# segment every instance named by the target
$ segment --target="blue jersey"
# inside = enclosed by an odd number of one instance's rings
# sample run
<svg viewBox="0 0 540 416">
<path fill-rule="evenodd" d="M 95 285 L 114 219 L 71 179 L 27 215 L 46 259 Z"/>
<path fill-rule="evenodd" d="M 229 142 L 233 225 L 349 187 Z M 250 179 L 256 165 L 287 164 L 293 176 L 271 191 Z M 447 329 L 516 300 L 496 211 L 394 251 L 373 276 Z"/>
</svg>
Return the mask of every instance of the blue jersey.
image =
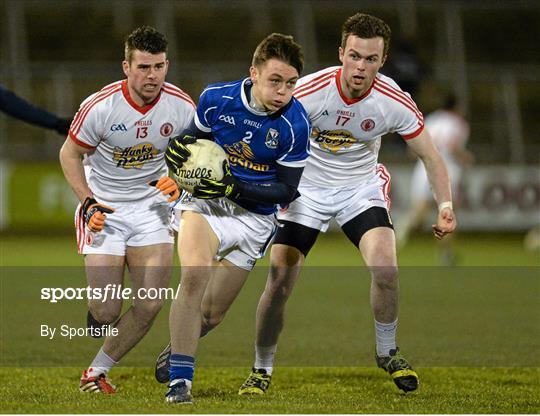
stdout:
<svg viewBox="0 0 540 416">
<path fill-rule="evenodd" d="M 293 97 L 288 105 L 271 115 L 250 108 L 248 95 L 252 85 L 250 78 L 246 79 L 228 83 L 211 84 L 201 94 L 194 121 L 198 129 L 206 133 L 211 133 L 212 137 L 227 153 L 233 175 L 239 180 L 250 183 L 268 183 L 277 182 L 276 169 L 277 164 L 289 167 L 304 167 L 308 156 L 309 146 L 310 123 L 303 106 Z M 234 201 L 244 208 L 256 213 L 268 215 L 276 212 L 276 205 L 270 205 L 239 198 Z"/>
</svg>

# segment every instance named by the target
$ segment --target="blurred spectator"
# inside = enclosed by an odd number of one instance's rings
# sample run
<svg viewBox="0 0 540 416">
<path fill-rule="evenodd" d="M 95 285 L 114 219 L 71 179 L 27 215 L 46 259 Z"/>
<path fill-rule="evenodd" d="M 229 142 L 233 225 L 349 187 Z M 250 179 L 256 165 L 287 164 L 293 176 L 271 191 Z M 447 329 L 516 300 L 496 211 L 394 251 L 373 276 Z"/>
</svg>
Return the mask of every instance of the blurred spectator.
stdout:
<svg viewBox="0 0 540 416">
<path fill-rule="evenodd" d="M 73 118 L 62 118 L 30 103 L 4 87 L 0 85 L 0 110 L 13 117 L 35 125 L 50 129 L 55 130 L 60 134 L 66 136 Z"/>
<path fill-rule="evenodd" d="M 428 115 L 425 120 L 425 126 L 432 138 L 433 142 L 439 151 L 446 164 L 451 181 L 454 204 L 458 203 L 459 199 L 458 190 L 463 168 L 473 162 L 473 155 L 465 147 L 469 136 L 470 128 L 468 123 L 458 110 L 457 102 L 453 95 L 448 95 L 443 107 Z M 431 191 L 424 167 L 421 162 L 417 162 L 413 172 L 411 183 L 411 205 L 408 212 L 396 227 L 396 236 L 398 247 L 405 246 L 411 231 L 420 227 L 429 213 L 433 200 Z M 441 254 L 441 263 L 446 266 L 455 264 L 455 258 L 451 245 L 451 239 L 448 238 L 440 242 Z"/>
</svg>

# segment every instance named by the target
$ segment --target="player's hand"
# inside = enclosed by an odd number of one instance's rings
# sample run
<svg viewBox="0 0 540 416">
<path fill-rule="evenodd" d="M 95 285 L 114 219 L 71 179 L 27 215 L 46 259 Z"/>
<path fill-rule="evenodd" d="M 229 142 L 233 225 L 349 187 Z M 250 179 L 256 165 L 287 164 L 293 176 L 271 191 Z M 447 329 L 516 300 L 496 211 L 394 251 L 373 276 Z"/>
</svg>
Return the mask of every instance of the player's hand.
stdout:
<svg viewBox="0 0 540 416">
<path fill-rule="evenodd" d="M 457 226 L 457 222 L 454 213 L 452 209 L 448 207 L 444 208 L 438 213 L 437 224 L 433 224 L 432 227 L 435 236 L 439 241 L 446 235 L 453 232 Z"/>
<path fill-rule="evenodd" d="M 106 215 L 114 212 L 116 210 L 111 207 L 105 205 L 98 202 L 92 197 L 87 197 L 83 203 L 81 210 L 84 221 L 87 226 L 91 231 L 95 232 L 99 232 L 103 230 L 105 222 Z"/>
<path fill-rule="evenodd" d="M 211 199 L 223 197 L 230 197 L 234 198 L 239 196 L 240 191 L 238 182 L 231 172 L 229 164 L 227 160 L 223 160 L 223 169 L 224 175 L 222 180 L 220 181 L 204 178 L 200 180 L 200 184 L 194 188 L 193 196 L 202 199 Z"/>
<path fill-rule="evenodd" d="M 187 135 L 181 135 L 171 138 L 165 153 L 165 160 L 168 167 L 177 175 L 178 171 L 187 160 L 191 154 L 187 147 L 188 144 L 192 144 L 196 142 L 196 138 L 193 136 L 185 134 Z"/>
<path fill-rule="evenodd" d="M 172 202 L 179 198 L 180 192 L 177 183 L 171 177 L 165 176 L 157 180 L 155 180 L 149 183 L 150 186 L 155 186 L 160 190 L 163 195 L 168 196 L 167 202 Z"/>
</svg>

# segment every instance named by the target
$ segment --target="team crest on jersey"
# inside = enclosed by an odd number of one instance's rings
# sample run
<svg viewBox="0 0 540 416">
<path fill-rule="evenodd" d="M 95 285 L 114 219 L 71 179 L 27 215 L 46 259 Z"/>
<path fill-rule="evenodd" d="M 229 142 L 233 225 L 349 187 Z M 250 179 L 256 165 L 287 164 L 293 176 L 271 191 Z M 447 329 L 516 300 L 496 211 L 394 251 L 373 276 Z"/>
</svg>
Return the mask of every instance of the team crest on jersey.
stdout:
<svg viewBox="0 0 540 416">
<path fill-rule="evenodd" d="M 326 150 L 333 153 L 336 153 L 340 150 L 345 149 L 351 147 L 355 143 L 357 143 L 357 139 L 347 130 L 325 130 L 321 131 L 314 127 L 311 134 L 311 138 L 318 144 L 321 149 Z"/>
<path fill-rule="evenodd" d="M 172 133 L 173 129 L 173 127 L 171 123 L 166 122 L 166 123 L 163 124 L 160 129 L 160 134 L 165 137 L 169 137 Z"/>
<path fill-rule="evenodd" d="M 116 166 L 126 169 L 133 169 L 131 168 L 141 169 L 146 162 L 155 158 L 155 156 L 160 152 L 150 143 L 142 143 L 137 145 L 124 148 L 119 147 L 115 147 L 113 153 L 113 160 L 117 163 Z"/>
<path fill-rule="evenodd" d="M 266 136 L 265 143 L 266 146 L 271 149 L 276 149 L 278 145 L 278 139 L 279 133 L 276 129 L 270 128 Z"/>
<path fill-rule="evenodd" d="M 375 123 L 374 120 L 370 119 L 366 119 L 361 122 L 361 128 L 365 131 L 371 131 L 375 127 Z"/>
</svg>

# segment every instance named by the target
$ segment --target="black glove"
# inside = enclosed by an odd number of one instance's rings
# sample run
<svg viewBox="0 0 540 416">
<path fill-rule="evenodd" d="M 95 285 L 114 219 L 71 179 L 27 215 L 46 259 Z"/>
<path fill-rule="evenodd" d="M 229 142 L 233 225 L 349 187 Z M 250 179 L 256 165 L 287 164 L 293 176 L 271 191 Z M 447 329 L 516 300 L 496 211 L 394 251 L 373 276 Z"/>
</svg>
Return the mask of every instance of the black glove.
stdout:
<svg viewBox="0 0 540 416">
<path fill-rule="evenodd" d="M 165 153 L 165 159 L 167 166 L 171 169 L 173 173 L 178 174 L 178 171 L 187 160 L 191 154 L 187 147 L 188 144 L 192 144 L 196 142 L 196 137 L 186 134 L 181 136 L 177 136 L 170 139 L 168 146 Z"/>
<path fill-rule="evenodd" d="M 73 117 L 69 118 L 59 118 L 56 124 L 55 129 L 59 134 L 66 136 L 68 133 L 71 124 L 73 120 Z"/>
<path fill-rule="evenodd" d="M 211 199 L 223 197 L 236 198 L 240 197 L 240 184 L 233 175 L 230 169 L 229 163 L 226 159 L 223 163 L 223 169 L 224 175 L 221 181 L 202 178 L 199 185 L 194 188 L 193 196 L 202 199 Z"/>
<path fill-rule="evenodd" d="M 105 214 L 113 213 L 116 210 L 98 202 L 92 197 L 87 197 L 84 202 L 81 209 L 81 214 L 85 224 L 86 224 L 91 231 L 97 232 L 101 231 L 104 227 L 106 216 Z"/>
</svg>

